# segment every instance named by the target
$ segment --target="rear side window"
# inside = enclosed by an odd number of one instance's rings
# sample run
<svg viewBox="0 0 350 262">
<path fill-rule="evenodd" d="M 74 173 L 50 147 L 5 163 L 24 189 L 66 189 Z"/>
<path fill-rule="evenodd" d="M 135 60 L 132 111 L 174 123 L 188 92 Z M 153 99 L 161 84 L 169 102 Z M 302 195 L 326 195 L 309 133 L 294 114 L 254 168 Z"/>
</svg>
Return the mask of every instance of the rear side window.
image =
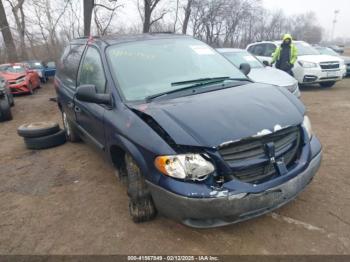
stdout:
<svg viewBox="0 0 350 262">
<path fill-rule="evenodd" d="M 264 55 L 262 56 L 271 57 L 274 52 L 275 52 L 276 46 L 273 44 L 265 44 L 265 46 Z"/>
<path fill-rule="evenodd" d="M 247 51 L 250 52 L 250 53 L 255 55 L 255 47 L 257 46 L 254 45 L 249 47 L 248 47 Z"/>
<path fill-rule="evenodd" d="M 102 63 L 99 52 L 94 48 L 90 47 L 87 51 L 83 61 L 81 65 L 81 67 L 79 75 L 79 85 L 88 84 L 96 85 L 95 86 L 98 93 L 104 93 L 105 91 L 106 80 L 105 78 L 104 71 Z"/>
<path fill-rule="evenodd" d="M 250 50 L 248 51 L 257 56 L 262 56 L 264 55 L 265 47 L 264 49 L 264 44 L 258 44 L 256 45 L 251 47 L 251 50 L 247 49 Z"/>
<path fill-rule="evenodd" d="M 76 88 L 76 79 L 80 61 L 85 48 L 85 45 L 69 45 L 65 50 L 63 55 L 60 60 L 59 71 L 59 76 L 61 80 L 66 85 L 72 88 Z"/>
</svg>

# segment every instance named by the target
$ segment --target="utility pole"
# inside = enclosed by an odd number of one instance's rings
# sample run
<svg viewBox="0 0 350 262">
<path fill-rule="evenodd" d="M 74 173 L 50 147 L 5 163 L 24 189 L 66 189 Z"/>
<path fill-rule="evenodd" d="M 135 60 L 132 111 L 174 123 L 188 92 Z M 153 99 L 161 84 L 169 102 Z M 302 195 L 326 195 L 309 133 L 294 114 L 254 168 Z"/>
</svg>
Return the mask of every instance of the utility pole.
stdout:
<svg viewBox="0 0 350 262">
<path fill-rule="evenodd" d="M 335 10 L 334 13 L 334 18 L 332 22 L 333 26 L 332 24 L 331 39 L 332 42 L 334 40 L 334 36 L 335 28 L 337 21 L 337 15 L 339 14 L 340 10 Z"/>
</svg>

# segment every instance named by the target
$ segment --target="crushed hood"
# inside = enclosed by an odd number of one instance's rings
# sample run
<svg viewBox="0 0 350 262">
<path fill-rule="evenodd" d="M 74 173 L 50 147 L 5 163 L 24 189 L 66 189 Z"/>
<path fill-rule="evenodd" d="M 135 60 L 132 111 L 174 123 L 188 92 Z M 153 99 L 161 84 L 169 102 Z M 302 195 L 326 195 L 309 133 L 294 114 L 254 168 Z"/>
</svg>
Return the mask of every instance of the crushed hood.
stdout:
<svg viewBox="0 0 350 262">
<path fill-rule="evenodd" d="M 148 104 L 129 106 L 150 116 L 164 129 L 177 144 L 181 145 L 211 147 L 216 147 L 225 142 L 236 141 L 248 137 L 256 135 L 267 129 L 273 131 L 280 127 L 284 127 L 302 124 L 305 109 L 301 102 L 287 91 L 281 88 L 263 84 L 252 83 L 247 85 L 194 95 L 167 100 L 155 101 Z"/>
</svg>

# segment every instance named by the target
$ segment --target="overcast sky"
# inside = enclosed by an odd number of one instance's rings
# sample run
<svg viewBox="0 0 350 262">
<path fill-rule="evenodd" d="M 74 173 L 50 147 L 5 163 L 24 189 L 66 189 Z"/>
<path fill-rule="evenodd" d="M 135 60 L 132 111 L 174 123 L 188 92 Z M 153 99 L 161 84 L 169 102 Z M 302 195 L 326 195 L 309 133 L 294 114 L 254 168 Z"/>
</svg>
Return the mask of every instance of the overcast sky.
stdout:
<svg viewBox="0 0 350 262">
<path fill-rule="evenodd" d="M 334 18 L 334 10 L 340 10 L 337 20 L 338 20 L 335 29 L 334 37 L 346 37 L 350 38 L 350 0 L 263 0 L 264 6 L 269 9 L 280 9 L 284 10 L 286 14 L 291 14 L 289 15 L 311 11 L 315 12 L 319 21 L 321 25 L 326 31 L 326 36 L 327 38 L 330 34 L 332 26 L 332 22 Z"/>
</svg>

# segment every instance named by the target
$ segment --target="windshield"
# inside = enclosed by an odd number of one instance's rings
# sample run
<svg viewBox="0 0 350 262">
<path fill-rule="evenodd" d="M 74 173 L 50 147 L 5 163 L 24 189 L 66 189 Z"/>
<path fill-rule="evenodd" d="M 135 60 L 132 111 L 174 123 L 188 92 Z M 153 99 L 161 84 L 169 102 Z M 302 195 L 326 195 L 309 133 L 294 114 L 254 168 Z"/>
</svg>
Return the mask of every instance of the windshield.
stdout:
<svg viewBox="0 0 350 262">
<path fill-rule="evenodd" d="M 55 62 L 48 62 L 47 65 L 47 67 L 51 68 L 55 68 Z"/>
<path fill-rule="evenodd" d="M 300 56 L 305 55 L 319 55 L 320 53 L 313 47 L 307 43 L 305 42 L 296 42 L 295 45 L 298 51 L 298 55 Z"/>
<path fill-rule="evenodd" d="M 238 52 L 223 52 L 222 54 L 238 68 L 239 68 L 242 63 L 247 63 L 249 64 L 251 68 L 262 68 L 264 67 L 261 62 L 256 59 L 256 58 L 246 51 L 240 51 Z"/>
<path fill-rule="evenodd" d="M 43 67 L 43 65 L 39 62 L 28 62 L 28 65 L 30 69 L 42 69 Z"/>
<path fill-rule="evenodd" d="M 340 55 L 331 49 L 329 48 L 324 48 L 320 47 L 322 48 L 316 48 L 319 52 L 321 54 L 334 56 L 338 56 Z"/>
<path fill-rule="evenodd" d="M 117 80 L 122 94 L 127 101 L 132 101 L 143 100 L 147 97 L 166 92 L 168 92 L 184 87 L 171 84 L 174 83 L 197 79 L 223 77 L 245 79 L 247 78 L 243 74 L 227 60 L 210 47 L 202 42 L 194 39 L 182 38 L 173 38 L 171 39 L 163 39 L 139 41 L 109 47 L 107 51 L 107 56 L 111 67 L 112 73 Z"/>
<path fill-rule="evenodd" d="M 0 72 L 5 72 L 6 70 L 9 66 L 8 64 L 3 64 L 5 65 L 0 65 Z"/>
<path fill-rule="evenodd" d="M 21 65 L 10 65 L 12 66 L 8 66 L 6 69 L 7 72 L 14 73 L 25 73 L 25 67 Z"/>
</svg>

